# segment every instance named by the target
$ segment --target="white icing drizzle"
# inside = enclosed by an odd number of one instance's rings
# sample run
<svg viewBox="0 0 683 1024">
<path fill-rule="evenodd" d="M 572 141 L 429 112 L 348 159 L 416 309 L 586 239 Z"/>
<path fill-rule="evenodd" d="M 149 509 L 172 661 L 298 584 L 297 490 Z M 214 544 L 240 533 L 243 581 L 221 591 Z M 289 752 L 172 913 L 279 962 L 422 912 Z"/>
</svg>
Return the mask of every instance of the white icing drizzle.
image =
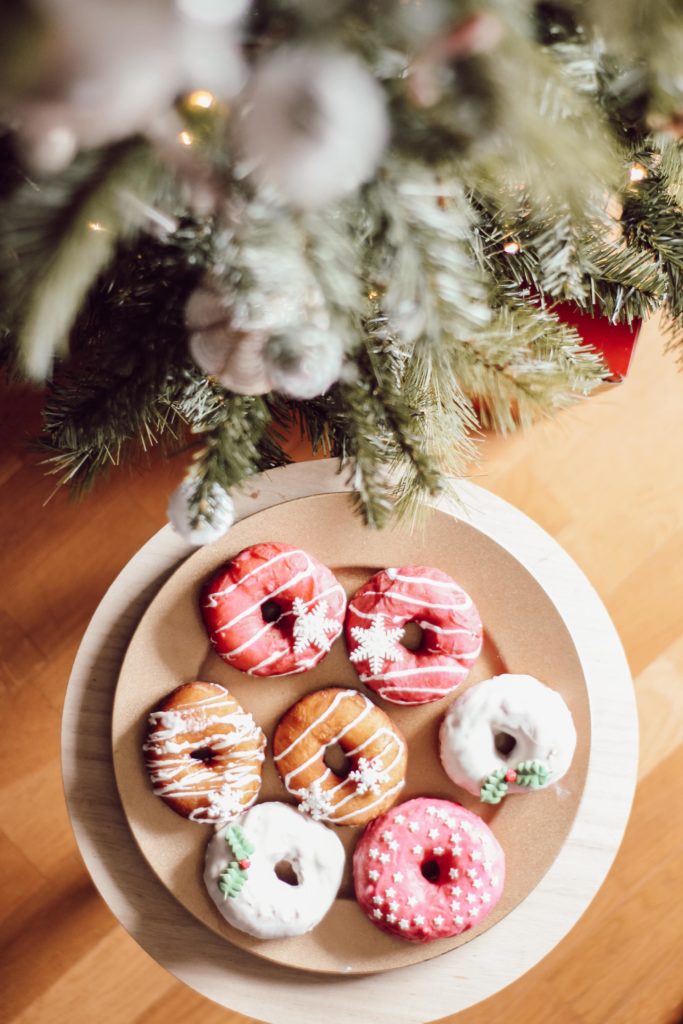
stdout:
<svg viewBox="0 0 683 1024">
<path fill-rule="evenodd" d="M 455 611 L 462 611 L 472 607 L 472 599 L 465 592 L 461 592 L 465 600 L 461 603 L 450 602 L 446 603 L 441 603 L 429 602 L 422 599 L 413 597 L 392 591 L 380 591 L 368 590 L 363 592 L 362 597 L 371 596 L 383 597 L 389 600 L 401 601 L 422 607 Z M 354 606 L 354 612 L 357 612 Z"/>
<path fill-rule="evenodd" d="M 237 589 L 247 581 L 260 573 L 266 568 L 285 558 L 301 555 L 306 559 L 307 564 L 310 568 L 310 559 L 306 552 L 300 549 L 293 549 L 279 552 L 271 558 L 248 572 L 239 580 L 231 584 L 222 590 L 214 591 L 206 595 L 206 601 L 203 607 L 212 608 L 217 607 L 217 598 L 223 597 Z"/>
<path fill-rule="evenodd" d="M 287 748 L 273 758 L 276 762 L 282 759 L 290 753 L 318 724 L 331 715 L 342 700 L 358 696 L 358 692 L 353 690 L 341 690 L 334 698 L 332 702 L 325 711 L 306 728 L 303 732 L 296 736 Z"/>
</svg>

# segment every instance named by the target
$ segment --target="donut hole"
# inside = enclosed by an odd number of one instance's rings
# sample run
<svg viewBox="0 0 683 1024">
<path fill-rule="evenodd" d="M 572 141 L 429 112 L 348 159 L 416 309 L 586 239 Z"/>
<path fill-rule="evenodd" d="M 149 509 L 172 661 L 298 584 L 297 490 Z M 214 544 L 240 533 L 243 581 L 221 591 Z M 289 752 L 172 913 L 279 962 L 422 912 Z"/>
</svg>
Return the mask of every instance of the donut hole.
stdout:
<svg viewBox="0 0 683 1024">
<path fill-rule="evenodd" d="M 427 859 L 422 863 L 420 868 L 422 876 L 428 881 L 433 884 L 437 884 L 439 881 L 441 873 L 441 868 L 438 860 L 432 857 Z"/>
<path fill-rule="evenodd" d="M 344 752 L 339 742 L 329 745 L 324 752 L 323 759 L 326 766 L 336 775 L 341 778 L 345 778 L 351 769 L 351 762 Z"/>
<path fill-rule="evenodd" d="M 214 753 L 211 747 L 201 747 L 191 752 L 190 757 L 205 764 L 213 761 Z"/>
<path fill-rule="evenodd" d="M 261 608 L 261 612 L 264 622 L 271 623 L 278 621 L 282 614 L 282 608 L 275 600 L 269 599 L 262 603 Z"/>
<path fill-rule="evenodd" d="M 517 745 L 517 741 L 515 737 L 501 730 L 494 735 L 494 745 L 497 752 L 505 757 L 509 756 L 513 751 Z"/>
<path fill-rule="evenodd" d="M 410 621 L 406 623 L 400 642 L 407 649 L 413 651 L 417 650 L 423 645 L 424 631 L 415 621 Z"/>
<path fill-rule="evenodd" d="M 299 886 L 299 878 L 291 863 L 287 860 L 283 859 L 276 864 L 274 870 L 275 874 L 279 880 L 290 886 Z"/>
</svg>

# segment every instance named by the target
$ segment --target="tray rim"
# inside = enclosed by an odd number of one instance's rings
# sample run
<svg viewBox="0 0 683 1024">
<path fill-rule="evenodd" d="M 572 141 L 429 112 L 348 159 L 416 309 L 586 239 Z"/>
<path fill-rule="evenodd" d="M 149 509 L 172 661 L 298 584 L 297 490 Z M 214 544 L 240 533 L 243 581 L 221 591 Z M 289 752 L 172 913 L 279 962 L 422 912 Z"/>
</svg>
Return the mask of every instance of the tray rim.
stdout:
<svg viewBox="0 0 683 1024">
<path fill-rule="evenodd" d="M 122 655 L 132 631 L 159 586 L 193 549 L 165 527 L 137 552 L 110 587 L 88 626 L 74 665 L 65 700 L 62 734 L 62 763 L 66 799 L 77 843 L 92 879 L 117 918 L 146 951 L 181 980 L 223 1006 L 283 1024 L 318 1020 L 321 997 L 334 1001 L 338 1021 L 364 1021 L 369 999 L 373 1001 L 376 1021 L 413 1024 L 461 1010 L 489 996 L 522 975 L 551 950 L 578 920 L 604 879 L 620 843 L 631 806 L 637 766 L 637 720 L 630 672 L 616 631 L 594 589 L 566 552 L 540 526 L 502 499 L 470 482 L 458 483 L 466 509 L 441 498 L 435 506 L 474 525 L 507 548 L 538 579 L 557 608 L 574 641 L 587 680 L 594 739 L 586 786 L 577 817 L 559 857 L 534 892 L 496 927 L 455 952 L 398 971 L 349 979 L 307 974 L 272 965 L 232 947 L 226 958 L 226 943 L 190 917 L 154 877 L 137 851 L 118 803 L 110 756 L 103 756 L 102 731 L 109 737 L 107 714 Z M 291 497 L 351 490 L 332 459 L 297 464 L 257 476 L 237 502 L 238 519 Z M 384 1002 L 385 978 L 391 979 L 392 1000 Z M 570 867 L 571 891 L 562 883 Z M 144 913 L 151 900 L 156 913 L 150 917 Z M 204 953 L 197 963 L 197 942 Z"/>
</svg>

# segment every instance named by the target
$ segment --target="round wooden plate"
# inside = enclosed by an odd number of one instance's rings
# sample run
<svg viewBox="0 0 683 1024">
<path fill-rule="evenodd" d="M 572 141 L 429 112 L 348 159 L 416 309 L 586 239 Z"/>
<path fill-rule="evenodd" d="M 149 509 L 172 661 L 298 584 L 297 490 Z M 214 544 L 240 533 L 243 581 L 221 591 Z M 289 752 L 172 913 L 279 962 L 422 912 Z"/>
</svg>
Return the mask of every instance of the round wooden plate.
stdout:
<svg viewBox="0 0 683 1024">
<path fill-rule="evenodd" d="M 584 675 L 572 640 L 553 602 L 532 576 L 509 552 L 476 528 L 433 509 L 415 534 L 398 530 L 369 531 L 352 512 L 345 496 L 327 493 L 290 501 L 242 519 L 223 540 L 191 555 L 158 592 L 134 633 L 119 676 L 113 712 L 113 755 L 118 787 L 130 828 L 146 860 L 169 891 L 204 924 L 236 945 L 279 964 L 333 974 L 366 974 L 409 965 L 440 955 L 485 931 L 516 907 L 536 886 L 558 855 L 576 814 L 586 776 L 590 744 L 590 715 Z M 449 698 L 421 707 L 403 708 L 378 700 L 409 740 L 409 771 L 401 800 L 422 794 L 456 800 L 480 814 L 490 825 L 507 853 L 507 884 L 502 900 L 482 925 L 455 938 L 418 946 L 387 936 L 372 925 L 355 903 L 348 869 L 334 907 L 313 932 L 301 937 L 264 943 L 230 927 L 219 914 L 204 887 L 202 876 L 204 852 L 211 828 L 188 822 L 172 812 L 152 794 L 142 762 L 141 746 L 147 712 L 166 693 L 184 681 L 203 679 L 224 684 L 264 729 L 269 739 L 280 715 L 303 694 L 331 684 L 362 688 L 340 638 L 317 668 L 300 676 L 257 680 L 230 668 L 212 652 L 200 617 L 198 595 L 202 584 L 220 564 L 248 545 L 267 540 L 300 545 L 332 568 L 349 594 L 381 567 L 406 564 L 434 565 L 451 574 L 473 596 L 485 626 L 485 647 L 465 685 L 504 671 L 534 674 L 562 694 L 573 714 L 579 738 L 572 769 L 559 785 L 539 793 L 511 797 L 493 809 L 455 787 L 443 772 L 438 756 L 437 732 Z M 260 800 L 290 800 L 280 782 L 271 759 L 267 758 Z M 340 827 L 335 829 L 350 853 L 361 830 Z"/>
</svg>

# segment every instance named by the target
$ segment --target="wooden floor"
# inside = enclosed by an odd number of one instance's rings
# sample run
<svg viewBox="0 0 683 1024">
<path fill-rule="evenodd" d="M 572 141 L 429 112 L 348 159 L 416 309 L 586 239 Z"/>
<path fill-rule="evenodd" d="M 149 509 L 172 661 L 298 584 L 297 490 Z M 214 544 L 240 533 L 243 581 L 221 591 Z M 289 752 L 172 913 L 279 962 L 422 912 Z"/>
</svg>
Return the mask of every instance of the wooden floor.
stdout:
<svg viewBox="0 0 683 1024">
<path fill-rule="evenodd" d="M 683 482 L 683 377 L 651 324 L 642 335 L 629 380 L 523 437 L 488 440 L 474 479 L 522 508 L 560 541 L 587 573 L 606 603 L 623 638 L 634 675 L 641 720 L 640 782 L 630 825 L 613 870 L 594 903 L 567 939 L 538 967 L 495 998 L 458 1016 L 458 1024 L 673 1024 L 683 1018 Z M 0 724 L 0 1021 L 15 1024 L 190 1024 L 230 1024 L 247 1020 L 203 1000 L 150 960 L 116 922 L 95 891 L 79 859 L 64 807 L 59 770 L 60 710 L 73 658 L 85 626 L 111 580 L 144 541 L 163 524 L 166 496 L 183 471 L 181 461 L 153 462 L 146 473 L 118 471 L 84 503 L 73 504 L 60 494 L 44 507 L 52 485 L 23 447 L 23 436 L 37 428 L 37 397 L 24 388 L 0 396 L 0 560 Z"/>
</svg>

